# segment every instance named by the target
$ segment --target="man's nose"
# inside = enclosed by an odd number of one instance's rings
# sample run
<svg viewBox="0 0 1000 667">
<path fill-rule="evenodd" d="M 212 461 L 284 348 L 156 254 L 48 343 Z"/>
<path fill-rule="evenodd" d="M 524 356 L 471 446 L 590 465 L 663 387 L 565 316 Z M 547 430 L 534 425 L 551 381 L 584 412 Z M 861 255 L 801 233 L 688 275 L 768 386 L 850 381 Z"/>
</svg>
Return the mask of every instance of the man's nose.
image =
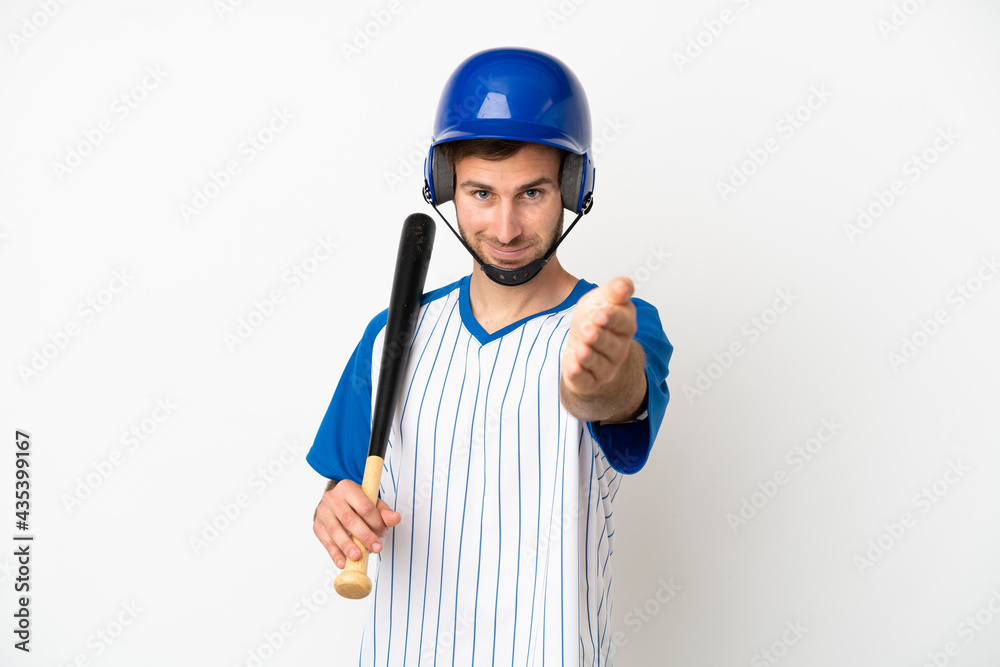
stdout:
<svg viewBox="0 0 1000 667">
<path fill-rule="evenodd" d="M 522 233 L 522 228 L 519 219 L 519 215 L 513 202 L 504 200 L 497 208 L 497 218 L 495 222 L 494 233 L 495 237 L 502 243 L 509 243 L 518 237 Z"/>
</svg>

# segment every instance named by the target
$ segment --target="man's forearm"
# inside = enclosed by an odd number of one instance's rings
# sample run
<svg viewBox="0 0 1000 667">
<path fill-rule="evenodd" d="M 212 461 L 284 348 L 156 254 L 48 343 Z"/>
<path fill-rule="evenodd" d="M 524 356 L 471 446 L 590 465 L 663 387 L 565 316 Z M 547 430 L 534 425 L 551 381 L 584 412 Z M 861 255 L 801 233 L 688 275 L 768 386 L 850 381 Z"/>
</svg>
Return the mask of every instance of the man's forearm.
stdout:
<svg viewBox="0 0 1000 667">
<path fill-rule="evenodd" d="M 566 388 L 565 383 L 560 382 L 560 391 L 563 404 L 569 412 L 582 421 L 601 422 L 609 423 L 626 421 L 636 417 L 646 396 L 645 355 L 640 344 L 634 338 L 630 343 L 628 356 L 620 367 L 612 380 L 601 387 L 593 394 L 583 395 L 577 394 Z"/>
</svg>

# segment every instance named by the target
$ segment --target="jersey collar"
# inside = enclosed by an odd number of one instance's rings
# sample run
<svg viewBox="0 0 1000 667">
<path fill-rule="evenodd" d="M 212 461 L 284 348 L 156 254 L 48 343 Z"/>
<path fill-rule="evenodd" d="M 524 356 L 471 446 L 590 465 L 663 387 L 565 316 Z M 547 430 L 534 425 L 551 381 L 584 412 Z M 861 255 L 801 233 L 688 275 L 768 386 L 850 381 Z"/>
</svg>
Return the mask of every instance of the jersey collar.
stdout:
<svg viewBox="0 0 1000 667">
<path fill-rule="evenodd" d="M 473 315 L 469 293 L 469 288 L 471 276 L 466 276 L 460 280 L 460 315 L 466 329 L 483 345 L 499 339 L 512 331 L 516 330 L 528 321 L 537 317 L 559 312 L 574 306 L 583 295 L 596 287 L 596 285 L 580 279 L 563 302 L 552 308 L 521 319 L 491 334 L 487 333 Z"/>
</svg>

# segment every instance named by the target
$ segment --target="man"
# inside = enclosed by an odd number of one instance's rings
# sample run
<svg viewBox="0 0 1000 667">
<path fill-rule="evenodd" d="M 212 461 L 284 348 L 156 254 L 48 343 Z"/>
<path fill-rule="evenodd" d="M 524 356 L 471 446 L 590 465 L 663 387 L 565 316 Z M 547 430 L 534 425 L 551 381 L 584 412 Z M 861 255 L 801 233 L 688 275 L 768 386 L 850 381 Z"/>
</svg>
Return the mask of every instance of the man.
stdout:
<svg viewBox="0 0 1000 667">
<path fill-rule="evenodd" d="M 616 278 L 599 287 L 571 276 L 554 253 L 563 236 L 563 207 L 581 216 L 589 210 L 594 181 L 589 110 L 581 85 L 563 63 L 542 53 L 519 49 L 497 49 L 476 54 L 459 66 L 444 89 L 426 167 L 425 197 L 434 206 L 453 198 L 462 242 L 478 264 L 471 275 L 424 295 L 393 424 L 377 504 L 370 502 L 360 488 L 370 431 L 371 405 L 384 336 L 386 311 L 372 320 L 344 372 L 307 460 L 330 481 L 314 516 L 314 531 L 338 567 L 361 556 L 352 535 L 378 555 L 378 571 L 362 649 L 362 665 L 610 664 L 611 555 L 614 543 L 613 501 L 623 473 L 635 473 L 645 462 L 669 399 L 665 381 L 671 349 L 653 306 L 631 297 L 633 287 L 629 278 Z"/>
</svg>

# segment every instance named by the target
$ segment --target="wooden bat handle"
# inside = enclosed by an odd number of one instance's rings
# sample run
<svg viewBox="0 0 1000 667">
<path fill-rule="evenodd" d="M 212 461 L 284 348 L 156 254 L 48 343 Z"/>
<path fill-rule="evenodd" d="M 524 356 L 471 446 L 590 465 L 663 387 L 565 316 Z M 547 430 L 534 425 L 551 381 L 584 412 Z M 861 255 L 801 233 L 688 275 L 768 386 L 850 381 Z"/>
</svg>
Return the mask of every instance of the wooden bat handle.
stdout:
<svg viewBox="0 0 1000 667">
<path fill-rule="evenodd" d="M 343 597 L 350 599 L 360 599 L 366 597 L 372 591 L 372 583 L 367 574 L 369 551 L 356 537 L 351 538 L 361 551 L 361 558 L 356 561 L 348 559 L 344 569 L 335 579 L 335 590 Z M 368 456 L 366 463 L 362 485 L 362 489 L 366 495 L 373 503 L 377 503 L 379 485 L 384 462 L 384 458 L 377 456 Z"/>
</svg>

